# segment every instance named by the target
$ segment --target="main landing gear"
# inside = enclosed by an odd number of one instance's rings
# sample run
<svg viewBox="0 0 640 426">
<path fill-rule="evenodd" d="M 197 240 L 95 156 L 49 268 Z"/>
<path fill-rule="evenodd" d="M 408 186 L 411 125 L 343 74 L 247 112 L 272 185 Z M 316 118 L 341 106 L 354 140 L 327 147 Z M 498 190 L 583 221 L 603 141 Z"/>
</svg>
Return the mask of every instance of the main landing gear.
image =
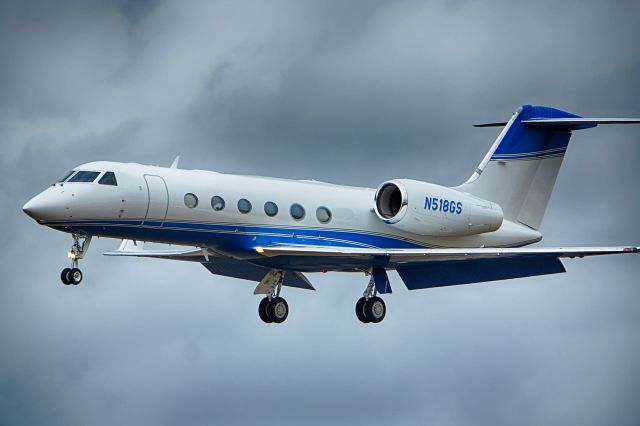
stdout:
<svg viewBox="0 0 640 426">
<path fill-rule="evenodd" d="M 254 294 L 264 294 L 267 296 L 261 300 L 258 307 L 258 312 L 261 319 L 266 323 L 282 323 L 287 319 L 289 311 L 288 305 L 285 299 L 280 296 L 284 275 L 285 271 L 273 269 L 262 280 L 255 289 Z"/>
<path fill-rule="evenodd" d="M 375 284 L 374 275 L 372 274 L 368 285 L 361 298 L 357 302 L 355 308 L 357 318 L 363 323 L 379 323 L 386 317 L 386 306 L 383 300 L 377 296 L 378 291 Z"/>
<path fill-rule="evenodd" d="M 83 258 L 89 247 L 91 239 L 91 236 L 83 236 L 76 234 L 72 234 L 74 242 L 68 256 L 71 260 L 71 268 L 66 268 L 61 271 L 61 280 L 64 285 L 78 285 L 82 280 L 83 276 L 82 271 L 78 268 L 79 260 Z"/>
</svg>

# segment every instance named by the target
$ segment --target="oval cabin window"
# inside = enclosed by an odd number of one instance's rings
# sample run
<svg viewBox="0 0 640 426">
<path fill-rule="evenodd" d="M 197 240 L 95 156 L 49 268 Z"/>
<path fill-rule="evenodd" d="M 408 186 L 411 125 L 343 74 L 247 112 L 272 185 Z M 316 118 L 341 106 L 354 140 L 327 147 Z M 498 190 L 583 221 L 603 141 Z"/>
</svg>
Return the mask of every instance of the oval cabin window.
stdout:
<svg viewBox="0 0 640 426">
<path fill-rule="evenodd" d="M 225 206 L 225 202 L 223 198 L 219 196 L 213 196 L 211 200 L 211 205 L 213 210 L 215 211 L 219 211 L 223 210 Z"/>
<path fill-rule="evenodd" d="M 300 204 L 296 203 L 291 206 L 290 211 L 291 216 L 296 220 L 301 220 L 303 219 L 305 215 L 305 210 Z"/>
<path fill-rule="evenodd" d="M 318 208 L 316 212 L 316 216 L 319 222 L 323 223 L 327 223 L 331 220 L 332 214 L 331 216 L 331 211 L 326 207 L 322 206 Z"/>
<path fill-rule="evenodd" d="M 195 208 L 198 204 L 198 199 L 196 195 L 192 193 L 186 193 L 184 197 L 184 204 L 189 208 Z"/>
<path fill-rule="evenodd" d="M 251 203 L 246 199 L 245 200 L 244 198 L 239 200 L 237 205 L 238 209 L 241 213 L 247 214 L 251 211 L 252 207 Z"/>
<path fill-rule="evenodd" d="M 271 217 L 275 216 L 278 212 L 278 208 L 276 204 L 273 202 L 269 201 L 267 202 L 266 202 L 264 206 L 264 210 L 267 215 Z"/>
</svg>

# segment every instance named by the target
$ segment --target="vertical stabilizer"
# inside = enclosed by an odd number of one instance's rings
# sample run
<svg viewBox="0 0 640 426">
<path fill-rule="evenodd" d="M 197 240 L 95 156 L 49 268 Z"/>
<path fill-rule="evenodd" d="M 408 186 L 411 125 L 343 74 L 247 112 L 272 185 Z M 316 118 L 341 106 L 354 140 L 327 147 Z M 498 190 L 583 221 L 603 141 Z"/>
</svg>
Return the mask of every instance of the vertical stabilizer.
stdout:
<svg viewBox="0 0 640 426">
<path fill-rule="evenodd" d="M 505 219 L 521 223 L 535 229 L 540 227 L 547 206 L 573 130 L 595 126 L 596 124 L 574 125 L 537 126 L 526 123 L 531 120 L 542 119 L 561 119 L 580 118 L 579 116 L 550 107 L 523 105 L 512 116 L 477 169 L 467 181 L 457 189 L 497 203 L 502 207 Z"/>
</svg>

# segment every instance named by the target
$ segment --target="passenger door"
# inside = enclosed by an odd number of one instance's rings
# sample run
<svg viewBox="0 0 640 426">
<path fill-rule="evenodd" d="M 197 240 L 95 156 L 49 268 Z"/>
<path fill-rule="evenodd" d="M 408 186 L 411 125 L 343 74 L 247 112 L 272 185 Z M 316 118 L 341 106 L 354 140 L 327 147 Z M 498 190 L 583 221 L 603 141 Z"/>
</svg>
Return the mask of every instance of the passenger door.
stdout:
<svg viewBox="0 0 640 426">
<path fill-rule="evenodd" d="M 159 226 L 162 226 L 164 221 L 165 221 L 168 209 L 168 189 L 164 180 L 162 177 L 155 175 L 144 175 L 147 186 L 148 194 L 148 203 L 144 224 L 151 224 L 151 222 L 160 222 Z"/>
</svg>

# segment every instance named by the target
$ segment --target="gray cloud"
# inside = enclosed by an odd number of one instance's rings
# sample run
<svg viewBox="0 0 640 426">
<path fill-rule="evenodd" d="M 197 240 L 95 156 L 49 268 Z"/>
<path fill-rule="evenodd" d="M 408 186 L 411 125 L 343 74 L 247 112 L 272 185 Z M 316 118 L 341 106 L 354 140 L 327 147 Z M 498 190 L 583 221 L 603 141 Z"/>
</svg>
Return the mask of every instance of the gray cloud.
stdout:
<svg viewBox="0 0 640 426">
<path fill-rule="evenodd" d="M 638 262 L 633 256 L 568 261 L 565 275 L 408 293 L 394 273 L 389 317 L 377 327 L 363 327 L 353 316 L 353 304 L 366 283 L 362 276 L 333 274 L 310 276 L 319 292 L 286 291 L 292 317 L 280 327 L 265 327 L 257 317 L 251 283 L 212 276 L 199 265 L 101 257 L 118 242 L 97 240 L 84 264 L 85 282 L 73 290 L 58 284 L 70 238 L 38 226 L 19 211 L 25 201 L 71 167 L 97 158 L 165 165 L 182 153 L 182 167 L 324 180 L 376 187 L 385 178 L 409 177 L 453 185 L 469 177 L 497 132 L 470 128 L 473 122 L 504 119 L 521 103 L 547 104 L 591 116 L 640 116 L 640 56 L 637 2 L 539 2 L 534 5 L 502 1 L 270 2 L 31 2 L 0 4 L 0 178 L 2 285 L 0 289 L 0 424 L 209 424 L 213 423 L 350 424 L 634 424 L 640 413 L 634 398 L 640 389 L 635 367 L 640 356 Z M 637 127 L 599 128 L 574 135 L 543 226 L 546 245 L 638 244 L 636 172 L 640 149 Z"/>
</svg>

